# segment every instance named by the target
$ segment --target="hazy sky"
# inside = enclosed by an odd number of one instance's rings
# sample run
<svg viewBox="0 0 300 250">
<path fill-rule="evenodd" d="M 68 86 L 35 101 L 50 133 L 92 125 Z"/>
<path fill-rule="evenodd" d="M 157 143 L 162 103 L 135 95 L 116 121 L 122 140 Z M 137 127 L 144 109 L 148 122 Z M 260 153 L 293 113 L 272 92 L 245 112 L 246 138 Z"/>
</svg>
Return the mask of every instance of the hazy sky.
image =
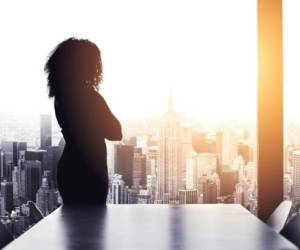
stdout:
<svg viewBox="0 0 300 250">
<path fill-rule="evenodd" d="M 285 115 L 288 120 L 300 122 L 300 14 L 300 0 L 283 0 L 283 15 L 284 23 L 283 21 L 284 37 L 283 41 L 284 45 L 284 87 L 285 85 L 284 93 Z"/>
<path fill-rule="evenodd" d="M 256 0 L 197 0 L 193 1 L 159 0 L 143 1 L 139 0 L 113 1 L 64 1 L 60 0 L 44 1 L 16 1 L 12 0 L 0 2 L 1 43 L 0 50 L 0 110 L 19 113 L 50 113 L 53 109 L 53 102 L 47 98 L 46 78 L 43 69 L 47 56 L 57 43 L 72 36 L 90 39 L 98 45 L 102 52 L 104 68 L 104 80 L 101 91 L 114 112 L 122 119 L 164 113 L 167 107 L 168 94 L 171 88 L 174 94 L 175 109 L 193 116 L 201 121 L 244 120 L 256 120 Z M 299 5 L 296 0 L 290 0 L 286 10 L 293 12 L 286 22 L 300 24 Z M 290 83 L 295 73 L 300 80 L 299 70 L 290 65 L 295 59 L 288 56 L 290 71 L 286 74 Z M 300 44 L 300 35 L 297 39 L 289 42 Z M 300 58 L 300 49 L 295 53 L 290 53 Z M 293 5 L 298 5 L 296 9 Z"/>
</svg>

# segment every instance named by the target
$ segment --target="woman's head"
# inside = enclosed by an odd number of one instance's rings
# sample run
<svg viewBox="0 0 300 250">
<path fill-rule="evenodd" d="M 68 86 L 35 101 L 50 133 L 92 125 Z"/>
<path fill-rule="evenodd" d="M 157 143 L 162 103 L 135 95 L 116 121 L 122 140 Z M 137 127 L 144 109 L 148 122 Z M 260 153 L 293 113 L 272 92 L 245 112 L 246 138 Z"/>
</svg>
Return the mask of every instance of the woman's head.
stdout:
<svg viewBox="0 0 300 250">
<path fill-rule="evenodd" d="M 102 79 L 102 68 L 101 55 L 100 51 L 96 45 L 88 40 L 69 38 L 56 46 L 56 48 L 52 51 L 44 68 L 47 74 L 49 93 L 49 97 L 54 97 L 63 90 L 77 89 L 82 87 L 91 88 L 97 88 Z"/>
</svg>

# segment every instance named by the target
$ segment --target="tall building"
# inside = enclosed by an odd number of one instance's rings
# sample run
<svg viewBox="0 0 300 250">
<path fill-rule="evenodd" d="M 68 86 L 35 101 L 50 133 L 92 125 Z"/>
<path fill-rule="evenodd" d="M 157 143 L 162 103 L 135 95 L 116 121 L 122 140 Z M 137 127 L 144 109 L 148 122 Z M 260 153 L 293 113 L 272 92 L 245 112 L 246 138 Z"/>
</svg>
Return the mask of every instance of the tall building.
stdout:
<svg viewBox="0 0 300 250">
<path fill-rule="evenodd" d="M 19 187 L 20 181 L 20 173 L 19 166 L 15 166 L 13 172 L 12 170 L 12 175 L 13 191 L 13 197 L 15 207 L 20 205 L 20 185 Z"/>
<path fill-rule="evenodd" d="M 156 177 L 157 173 L 158 157 L 158 150 L 157 146 L 151 146 L 148 148 L 147 157 L 147 167 L 146 171 L 147 175 L 150 175 Z"/>
<path fill-rule="evenodd" d="M 47 150 L 31 149 L 25 151 L 25 160 L 28 161 L 39 161 L 41 164 L 41 170 L 42 172 L 49 169 L 49 164 L 51 164 L 49 160 L 49 155 L 47 154 Z"/>
<path fill-rule="evenodd" d="M 124 204 L 125 202 L 125 184 L 123 180 L 121 175 L 116 174 L 112 177 L 111 190 L 111 203 L 114 204 Z"/>
<path fill-rule="evenodd" d="M 216 141 L 210 138 L 207 138 L 207 135 L 203 132 L 198 132 L 194 131 L 192 134 L 192 141 L 193 149 L 198 153 L 207 153 L 216 154 Z"/>
<path fill-rule="evenodd" d="M 218 178 L 210 178 L 203 182 L 203 203 L 208 204 L 212 204 L 217 203 L 217 199 L 219 195 L 219 182 Z"/>
<path fill-rule="evenodd" d="M 5 206 L 4 197 L 1 193 L 0 191 L 0 216 L 5 216 L 6 212 Z"/>
<path fill-rule="evenodd" d="M 190 157 L 186 159 L 186 181 L 185 188 L 188 189 L 193 189 L 197 188 L 198 171 L 197 170 L 197 155 L 193 155 L 195 156 L 190 156 Z"/>
<path fill-rule="evenodd" d="M 196 158 L 197 160 L 197 164 L 198 176 L 202 176 L 204 175 L 209 176 L 213 174 L 218 172 L 217 169 L 217 157 L 215 154 L 205 153 L 200 153 L 202 154 L 198 154 Z"/>
<path fill-rule="evenodd" d="M 41 163 L 38 161 L 26 161 L 24 162 L 25 172 L 25 189 L 27 201 L 28 200 L 35 202 L 36 200 L 36 194 L 41 184 L 41 178 L 42 174 L 41 169 Z"/>
<path fill-rule="evenodd" d="M 134 187 L 127 190 L 127 198 L 128 204 L 136 204 L 138 203 L 138 199 L 139 189 L 138 189 Z"/>
<path fill-rule="evenodd" d="M 238 154 L 238 140 L 237 136 L 234 132 L 230 131 L 224 131 L 222 132 L 218 132 L 216 138 L 216 153 L 219 157 L 221 166 L 223 167 L 227 167 L 231 165 Z"/>
<path fill-rule="evenodd" d="M 18 189 L 20 201 L 23 203 L 24 202 L 27 200 L 26 195 L 26 180 L 25 163 L 25 158 L 19 160 L 18 166 L 19 174 L 19 178 Z"/>
<path fill-rule="evenodd" d="M 47 147 L 52 145 L 52 128 L 51 115 L 41 115 L 40 118 L 40 148 L 43 149 L 47 149 Z"/>
<path fill-rule="evenodd" d="M 198 190 L 196 189 L 183 189 L 178 191 L 179 195 L 179 198 L 180 204 L 197 204 L 198 202 Z"/>
<path fill-rule="evenodd" d="M 143 190 L 140 190 L 137 196 L 137 203 L 140 204 L 148 204 L 152 203 L 151 199 L 151 195 L 149 191 L 147 190 L 141 189 Z"/>
<path fill-rule="evenodd" d="M 114 150 L 115 148 L 115 155 L 114 164 L 115 174 L 123 175 L 122 176 L 122 177 L 126 185 L 130 187 L 133 185 L 133 164 L 134 148 L 132 145 L 128 145 L 116 144 Z"/>
<path fill-rule="evenodd" d="M 24 148 L 28 148 L 26 142 L 25 142 L 24 142 L 2 141 L 1 145 L 0 156 L 0 181 L 4 179 L 8 180 L 6 181 L 11 181 L 12 179 L 12 173 L 14 166 L 17 166 L 19 158 L 21 158 L 21 152 Z"/>
<path fill-rule="evenodd" d="M 17 142 L 13 141 L 2 141 L 1 144 L 2 151 L 1 162 L 1 169 L 2 179 L 6 179 L 8 181 L 12 181 L 12 171 L 14 166 L 17 165 L 17 155 L 18 157 L 17 148 Z"/>
<path fill-rule="evenodd" d="M 223 170 L 220 177 L 221 185 L 221 195 L 224 196 L 232 195 L 233 194 L 235 190 L 235 186 L 239 181 L 239 171 L 237 170 Z"/>
<path fill-rule="evenodd" d="M 0 151 L 0 181 L 4 178 L 3 173 L 4 169 L 5 159 L 4 153 L 1 149 Z"/>
<path fill-rule="evenodd" d="M 4 204 L 3 205 L 6 212 L 10 213 L 13 208 L 13 183 L 5 180 L 1 182 L 1 195 L 3 196 L 3 200 L 2 200 Z"/>
<path fill-rule="evenodd" d="M 252 149 L 250 145 L 246 144 L 244 144 L 240 143 L 239 145 L 238 143 L 238 155 L 242 156 L 245 162 L 246 165 L 248 162 L 253 160 Z"/>
<path fill-rule="evenodd" d="M 181 145 L 182 147 L 181 139 L 181 135 L 180 120 L 177 114 L 173 110 L 173 105 L 172 96 L 170 96 L 169 101 L 169 105 L 167 113 L 163 117 L 160 124 L 159 133 L 159 158 L 157 175 L 157 180 L 158 184 L 157 189 L 157 195 L 156 200 L 162 200 L 164 204 L 178 200 L 178 191 L 182 180 L 179 178 L 182 177 L 182 162 L 181 158 L 182 156 Z"/>
<path fill-rule="evenodd" d="M 292 152 L 292 157 L 293 175 L 293 179 L 292 177 L 293 182 L 293 186 L 292 191 L 293 201 L 298 202 L 300 202 L 300 150 L 296 150 Z"/>
<path fill-rule="evenodd" d="M 283 184 L 284 190 L 284 199 L 286 199 L 291 200 L 292 198 L 292 179 L 290 174 L 289 173 L 285 173 L 284 176 L 284 186 Z"/>
<path fill-rule="evenodd" d="M 49 185 L 47 176 L 44 176 L 42 179 L 42 184 L 40 188 L 38 190 L 36 194 L 36 203 L 37 207 L 41 210 L 42 214 L 45 216 L 52 212 L 55 208 L 56 204 L 55 199 L 55 195 L 54 191 Z"/>
<path fill-rule="evenodd" d="M 140 186 L 145 187 L 146 185 L 146 156 L 142 153 L 142 149 L 140 148 L 136 148 L 134 149 L 133 168 L 133 184 L 135 187 L 139 187 Z"/>
<path fill-rule="evenodd" d="M 190 157 L 191 155 L 195 153 L 193 149 L 192 142 L 192 131 L 190 127 L 182 127 L 181 130 L 181 140 L 180 138 L 181 144 L 181 161 L 179 164 L 180 168 L 178 188 L 180 189 L 184 189 L 186 184 L 186 177 L 187 163 L 186 159 Z"/>
<path fill-rule="evenodd" d="M 12 181 L 12 176 L 13 166 L 13 162 L 11 161 L 6 161 L 6 155 L 4 155 L 4 162 L 2 170 L 3 171 L 3 175 L 2 179 L 6 179 L 8 181 Z"/>
</svg>

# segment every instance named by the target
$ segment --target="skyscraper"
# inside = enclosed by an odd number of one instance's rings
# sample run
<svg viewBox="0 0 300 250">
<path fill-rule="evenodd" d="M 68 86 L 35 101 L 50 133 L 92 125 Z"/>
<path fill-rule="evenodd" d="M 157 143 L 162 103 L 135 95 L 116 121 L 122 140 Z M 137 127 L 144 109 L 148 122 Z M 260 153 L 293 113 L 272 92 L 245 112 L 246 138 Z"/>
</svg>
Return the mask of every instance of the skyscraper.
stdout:
<svg viewBox="0 0 300 250">
<path fill-rule="evenodd" d="M 181 189 L 183 190 L 179 190 L 179 198 L 180 204 L 197 204 L 198 202 L 198 190 L 196 189 Z"/>
<path fill-rule="evenodd" d="M 235 190 L 235 186 L 239 181 L 239 171 L 237 170 L 223 170 L 220 177 L 221 185 L 221 195 L 224 196 L 232 195 L 233 194 Z"/>
<path fill-rule="evenodd" d="M 190 156 L 190 157 L 186 159 L 186 176 L 185 180 L 186 180 L 185 188 L 188 189 L 193 189 L 197 188 L 198 173 L 197 168 L 197 156 L 193 155 L 195 156 Z"/>
<path fill-rule="evenodd" d="M 293 175 L 293 179 L 292 177 L 293 182 L 293 186 L 292 190 L 293 196 L 293 201 L 298 202 L 300 202 L 300 150 L 296 150 L 292 152 L 292 157 Z"/>
<path fill-rule="evenodd" d="M 142 186 L 145 187 L 146 185 L 146 157 L 142 152 L 141 148 L 135 148 L 134 152 L 133 165 L 133 185 L 136 187 Z"/>
<path fill-rule="evenodd" d="M 54 191 L 49 185 L 47 176 L 44 176 L 42 179 L 42 184 L 40 188 L 38 190 L 36 194 L 36 204 L 39 209 L 40 209 L 44 216 L 48 215 L 50 213 L 54 210 L 56 204 L 55 203 L 55 195 Z"/>
<path fill-rule="evenodd" d="M 186 159 L 188 158 L 195 153 L 193 149 L 192 142 L 192 131 L 190 127 L 181 127 L 180 137 L 181 145 L 181 157 L 179 165 L 179 174 L 178 178 L 179 178 L 178 188 L 180 189 L 184 189 L 186 184 L 186 177 L 187 163 Z"/>
<path fill-rule="evenodd" d="M 130 187 L 133 185 L 133 165 L 134 147 L 131 145 L 126 145 L 118 144 L 116 145 L 115 146 L 115 156 L 114 165 L 115 173 L 121 175 L 126 185 Z"/>
<path fill-rule="evenodd" d="M 48 166 L 50 165 L 49 158 L 47 152 L 47 150 L 31 149 L 25 151 L 25 160 L 28 161 L 39 161 L 41 164 L 41 170 L 43 174 L 43 171 L 48 170 Z"/>
<path fill-rule="evenodd" d="M 238 153 L 238 139 L 235 133 L 231 131 L 224 131 L 222 132 L 218 132 L 216 138 L 216 152 L 219 157 L 220 161 L 220 165 L 221 164 L 223 168 L 224 166 L 229 167 L 233 162 L 233 160 L 237 157 Z"/>
<path fill-rule="evenodd" d="M 163 117 L 160 124 L 159 132 L 160 136 L 159 143 L 159 155 L 158 172 L 158 176 L 157 199 L 163 201 L 163 203 L 167 203 L 172 202 L 178 200 L 178 191 L 180 184 L 181 180 L 180 180 L 182 168 L 181 159 L 182 155 L 181 148 L 182 145 L 181 140 L 181 135 L 180 120 L 177 114 L 173 110 L 173 105 L 172 96 L 170 96 L 169 101 L 169 105 L 167 113 Z"/>
<path fill-rule="evenodd" d="M 217 198 L 219 195 L 219 181 L 217 176 L 216 173 L 214 178 L 210 178 L 203 182 L 203 203 L 212 204 L 217 203 Z"/>
<path fill-rule="evenodd" d="M 20 181 L 20 173 L 19 166 L 15 166 L 13 171 L 12 172 L 13 191 L 13 196 L 14 204 L 15 206 L 19 206 L 20 204 L 19 200 L 20 196 L 20 185 L 19 187 Z"/>
<path fill-rule="evenodd" d="M 40 148 L 43 149 L 47 149 L 47 147 L 52 145 L 52 130 L 51 115 L 41 115 L 40 118 Z"/>
<path fill-rule="evenodd" d="M 36 199 L 36 194 L 41 184 L 41 163 L 38 161 L 26 161 L 24 162 L 25 172 L 25 188 L 26 196 L 27 200 L 34 201 L 35 203 Z"/>
<path fill-rule="evenodd" d="M 1 144 L 2 151 L 5 156 L 6 163 L 7 162 L 12 162 L 13 166 L 17 166 L 18 162 L 19 154 L 20 151 L 25 151 L 27 148 L 27 144 L 26 142 L 8 141 L 2 141 Z"/>
<path fill-rule="evenodd" d="M 10 213 L 13 208 L 13 183 L 5 180 L 1 182 L 1 195 L 3 196 L 4 208 L 6 211 L 6 212 Z"/>
<path fill-rule="evenodd" d="M 242 156 L 245 162 L 246 165 L 248 162 L 253 160 L 252 152 L 252 148 L 248 144 L 244 144 L 240 143 L 239 145 L 238 143 L 238 155 Z"/>
<path fill-rule="evenodd" d="M 114 204 L 124 204 L 125 202 L 125 184 L 123 180 L 121 175 L 116 174 L 112 177 L 111 192 L 111 203 Z"/>
</svg>

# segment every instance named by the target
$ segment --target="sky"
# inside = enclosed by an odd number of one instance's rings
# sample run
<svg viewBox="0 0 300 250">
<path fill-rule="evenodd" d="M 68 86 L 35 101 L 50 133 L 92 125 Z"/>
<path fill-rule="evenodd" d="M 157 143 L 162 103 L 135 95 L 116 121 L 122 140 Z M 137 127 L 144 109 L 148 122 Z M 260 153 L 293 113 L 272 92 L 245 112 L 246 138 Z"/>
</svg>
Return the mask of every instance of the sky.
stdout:
<svg viewBox="0 0 300 250">
<path fill-rule="evenodd" d="M 298 123 L 300 120 L 300 97 L 299 99 L 300 91 L 300 17 L 299 13 L 300 9 L 300 1 L 296 0 L 283 0 L 283 42 L 284 64 L 284 110 L 285 120 Z"/>
<path fill-rule="evenodd" d="M 100 90 L 113 111 L 121 120 L 162 114 L 166 111 L 170 90 L 173 94 L 175 110 L 204 122 L 211 122 L 231 120 L 244 121 L 256 121 L 257 62 L 256 41 L 256 1 L 250 0 L 193 0 L 153 0 L 149 1 L 133 0 L 79 1 L 20 1 L 11 0 L 0 2 L 1 43 L 0 50 L 0 112 L 23 113 L 53 113 L 53 101 L 47 98 L 46 78 L 43 69 L 49 53 L 59 42 L 70 37 L 86 38 L 96 43 L 101 50 L 104 70 L 104 79 Z M 285 50 L 285 92 L 286 106 L 289 110 L 287 114 L 295 114 L 295 109 L 291 109 L 299 104 L 297 85 L 300 79 L 296 63 L 300 57 L 300 35 L 295 35 L 300 19 L 299 13 L 300 7 L 299 0 L 284 1 L 285 46 L 290 45 Z"/>
</svg>

